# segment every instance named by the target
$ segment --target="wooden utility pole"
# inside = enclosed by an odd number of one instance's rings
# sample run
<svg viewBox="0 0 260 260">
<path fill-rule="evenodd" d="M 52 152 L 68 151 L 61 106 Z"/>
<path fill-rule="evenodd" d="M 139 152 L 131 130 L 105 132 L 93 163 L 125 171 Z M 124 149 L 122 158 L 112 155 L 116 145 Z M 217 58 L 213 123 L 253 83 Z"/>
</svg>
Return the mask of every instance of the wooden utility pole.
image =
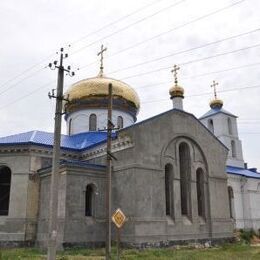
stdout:
<svg viewBox="0 0 260 260">
<path fill-rule="evenodd" d="M 114 128 L 114 126 L 112 122 L 112 110 L 113 106 L 112 91 L 112 84 L 110 83 L 108 87 L 108 109 L 107 130 L 107 177 L 106 198 L 106 205 L 107 221 L 106 242 L 106 260 L 109 260 L 111 255 L 111 182 L 112 162 L 111 146 L 112 140 L 112 131 Z"/>
<path fill-rule="evenodd" d="M 56 260 L 57 235 L 58 232 L 57 227 L 58 191 L 59 179 L 60 153 L 61 128 L 62 112 L 62 104 L 63 100 L 69 101 L 63 97 L 64 72 L 65 70 L 70 76 L 74 76 L 74 72 L 70 72 L 70 66 L 66 69 L 64 68 L 63 63 L 63 59 L 68 57 L 68 54 L 63 54 L 63 48 L 61 48 L 60 53 L 60 61 L 58 66 L 56 61 L 49 64 L 49 67 L 54 70 L 54 69 L 58 68 L 57 93 L 56 97 L 54 94 L 54 90 L 52 90 L 52 93 L 49 93 L 49 98 L 55 98 L 56 100 L 55 120 L 54 133 L 53 155 L 52 164 L 52 169 L 50 191 L 50 196 L 49 219 L 49 230 L 48 245 L 48 249 L 47 260 Z"/>
</svg>

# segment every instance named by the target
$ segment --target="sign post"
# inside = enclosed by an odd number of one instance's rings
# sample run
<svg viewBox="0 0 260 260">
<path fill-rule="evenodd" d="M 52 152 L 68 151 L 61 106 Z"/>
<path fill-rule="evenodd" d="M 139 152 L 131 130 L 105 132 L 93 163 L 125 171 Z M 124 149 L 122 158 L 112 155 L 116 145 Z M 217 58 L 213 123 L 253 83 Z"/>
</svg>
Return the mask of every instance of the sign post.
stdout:
<svg viewBox="0 0 260 260">
<path fill-rule="evenodd" d="M 114 213 L 112 216 L 112 220 L 115 225 L 116 225 L 117 231 L 117 260 L 121 259 L 120 258 L 120 230 L 126 221 L 126 217 L 120 208 L 118 208 Z"/>
</svg>

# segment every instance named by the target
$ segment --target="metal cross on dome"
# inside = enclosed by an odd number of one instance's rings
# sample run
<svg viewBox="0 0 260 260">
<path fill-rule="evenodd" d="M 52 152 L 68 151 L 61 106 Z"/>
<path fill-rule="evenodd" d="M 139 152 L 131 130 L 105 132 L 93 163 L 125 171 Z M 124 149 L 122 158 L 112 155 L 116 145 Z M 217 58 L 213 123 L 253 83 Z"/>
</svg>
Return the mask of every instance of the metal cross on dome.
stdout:
<svg viewBox="0 0 260 260">
<path fill-rule="evenodd" d="M 104 48 L 103 44 L 102 43 L 101 48 L 100 53 L 99 51 L 97 55 L 100 56 L 100 71 L 99 75 L 102 76 L 103 76 L 103 68 L 104 70 L 103 63 L 103 54 L 107 49 L 107 47 Z"/>
<path fill-rule="evenodd" d="M 176 65 L 174 65 L 172 70 L 170 71 L 172 72 L 174 76 L 174 81 L 176 87 L 178 83 L 177 75 L 177 71 L 180 70 L 180 67 Z"/>
<path fill-rule="evenodd" d="M 213 79 L 213 84 L 210 86 L 214 88 L 214 96 L 216 100 L 217 98 L 216 86 L 220 84 L 214 80 Z"/>
</svg>

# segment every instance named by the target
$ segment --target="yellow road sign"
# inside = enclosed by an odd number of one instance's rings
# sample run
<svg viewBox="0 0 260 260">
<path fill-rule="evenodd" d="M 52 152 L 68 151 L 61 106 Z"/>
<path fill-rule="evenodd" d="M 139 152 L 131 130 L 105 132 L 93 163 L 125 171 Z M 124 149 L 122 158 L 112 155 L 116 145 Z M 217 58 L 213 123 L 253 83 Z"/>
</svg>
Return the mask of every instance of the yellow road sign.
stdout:
<svg viewBox="0 0 260 260">
<path fill-rule="evenodd" d="M 126 216 L 124 214 L 119 207 L 114 213 L 112 216 L 112 220 L 117 227 L 120 228 L 123 226 L 126 220 Z"/>
</svg>

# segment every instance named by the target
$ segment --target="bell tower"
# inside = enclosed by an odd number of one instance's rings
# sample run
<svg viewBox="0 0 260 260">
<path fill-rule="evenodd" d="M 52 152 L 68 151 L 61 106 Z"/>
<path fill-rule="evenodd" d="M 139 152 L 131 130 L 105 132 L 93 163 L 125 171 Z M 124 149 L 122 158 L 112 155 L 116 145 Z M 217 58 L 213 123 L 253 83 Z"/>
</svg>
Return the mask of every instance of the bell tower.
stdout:
<svg viewBox="0 0 260 260">
<path fill-rule="evenodd" d="M 244 168 L 244 163 L 242 149 L 242 145 L 241 140 L 239 140 L 237 124 L 237 118 L 238 117 L 223 109 L 223 101 L 217 97 L 216 86 L 217 88 L 218 83 L 213 80 L 213 84 L 211 86 L 214 90 L 214 99 L 210 101 L 210 106 L 211 110 L 198 119 L 225 145 L 229 149 L 227 165 L 236 167 L 240 167 Z"/>
</svg>

